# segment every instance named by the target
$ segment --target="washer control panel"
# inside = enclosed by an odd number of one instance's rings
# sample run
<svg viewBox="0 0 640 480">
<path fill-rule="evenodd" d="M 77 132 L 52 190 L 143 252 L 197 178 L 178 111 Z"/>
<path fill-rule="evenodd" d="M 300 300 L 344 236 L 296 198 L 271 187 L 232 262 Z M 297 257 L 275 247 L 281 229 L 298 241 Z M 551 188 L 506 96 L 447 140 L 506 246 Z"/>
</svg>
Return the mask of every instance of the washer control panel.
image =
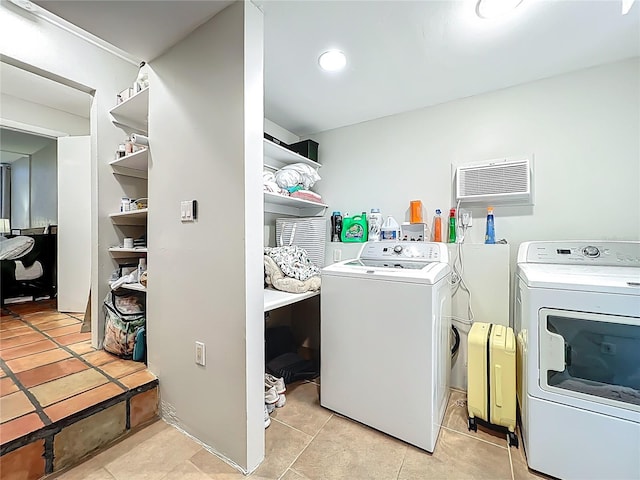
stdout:
<svg viewBox="0 0 640 480">
<path fill-rule="evenodd" d="M 358 258 L 372 260 L 397 259 L 427 262 L 448 262 L 448 257 L 446 245 L 442 243 L 430 242 L 423 242 L 401 241 L 396 242 L 390 241 L 381 241 L 377 242 L 367 242 L 363 247 Z"/>
<path fill-rule="evenodd" d="M 551 241 L 549 242 L 526 242 L 521 245 L 518 254 L 518 263 L 580 264 L 611 266 L 629 266 L 640 267 L 640 242 L 604 242 L 588 241 L 584 242 L 574 241 L 561 242 Z"/>
</svg>

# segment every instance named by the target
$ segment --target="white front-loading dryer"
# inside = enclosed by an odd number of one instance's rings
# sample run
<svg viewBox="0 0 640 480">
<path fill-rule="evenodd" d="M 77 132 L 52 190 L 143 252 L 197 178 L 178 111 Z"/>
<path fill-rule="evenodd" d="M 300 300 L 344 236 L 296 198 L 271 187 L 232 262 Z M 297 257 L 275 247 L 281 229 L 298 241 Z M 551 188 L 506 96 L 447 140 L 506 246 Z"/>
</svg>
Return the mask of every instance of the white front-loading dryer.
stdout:
<svg viewBox="0 0 640 480">
<path fill-rule="evenodd" d="M 521 414 L 521 428 L 528 464 L 532 469 L 564 479 L 640 479 L 640 242 L 562 242 L 530 242 L 522 244 L 519 250 L 514 319 L 518 351 L 517 393 Z"/>
<path fill-rule="evenodd" d="M 449 395 L 450 359 L 450 295 L 448 253 L 445 244 L 422 242 L 383 242 L 365 243 L 357 259 L 344 261 L 322 269 L 321 317 L 320 400 L 322 406 L 433 453 Z"/>
</svg>

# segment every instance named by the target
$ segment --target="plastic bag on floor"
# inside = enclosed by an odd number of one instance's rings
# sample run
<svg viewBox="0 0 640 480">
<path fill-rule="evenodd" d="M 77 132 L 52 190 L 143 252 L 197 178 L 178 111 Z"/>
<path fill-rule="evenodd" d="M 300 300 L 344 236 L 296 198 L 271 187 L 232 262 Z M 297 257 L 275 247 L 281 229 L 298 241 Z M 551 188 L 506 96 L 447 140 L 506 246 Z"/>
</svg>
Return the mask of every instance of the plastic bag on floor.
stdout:
<svg viewBox="0 0 640 480">
<path fill-rule="evenodd" d="M 116 290 L 108 293 L 103 303 L 103 307 L 105 314 L 105 333 L 103 345 L 103 349 L 122 358 L 140 361 L 144 360 L 146 351 L 145 344 L 145 328 L 146 324 L 145 307 L 145 295 L 139 292 Z"/>
</svg>

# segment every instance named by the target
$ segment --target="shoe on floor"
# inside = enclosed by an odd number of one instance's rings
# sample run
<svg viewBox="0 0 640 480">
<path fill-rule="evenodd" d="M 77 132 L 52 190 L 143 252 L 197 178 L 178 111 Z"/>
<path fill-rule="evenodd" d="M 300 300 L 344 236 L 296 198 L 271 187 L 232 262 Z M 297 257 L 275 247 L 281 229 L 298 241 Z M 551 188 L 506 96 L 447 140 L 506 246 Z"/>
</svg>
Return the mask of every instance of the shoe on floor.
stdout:
<svg viewBox="0 0 640 480">
<path fill-rule="evenodd" d="M 275 405 L 276 405 L 275 403 L 271 404 L 266 404 L 265 402 L 265 405 L 267 409 L 268 414 L 272 414 L 276 407 Z"/>
<path fill-rule="evenodd" d="M 278 403 L 279 395 L 277 392 L 275 387 L 270 387 L 265 390 L 265 404 L 270 405 Z"/>
<path fill-rule="evenodd" d="M 274 407 L 279 408 L 283 407 L 286 403 L 286 398 L 284 394 L 278 394 L 275 387 L 271 387 L 265 390 L 265 403 L 267 407 L 272 409 Z"/>
<path fill-rule="evenodd" d="M 266 373 L 265 376 L 265 386 L 270 387 L 275 387 L 278 394 L 286 393 L 286 388 L 285 383 L 283 378 L 276 377 L 270 374 Z"/>
<path fill-rule="evenodd" d="M 269 427 L 271 422 L 267 408 L 267 406 L 265 403 L 264 418 L 264 427 L 265 429 Z"/>
</svg>

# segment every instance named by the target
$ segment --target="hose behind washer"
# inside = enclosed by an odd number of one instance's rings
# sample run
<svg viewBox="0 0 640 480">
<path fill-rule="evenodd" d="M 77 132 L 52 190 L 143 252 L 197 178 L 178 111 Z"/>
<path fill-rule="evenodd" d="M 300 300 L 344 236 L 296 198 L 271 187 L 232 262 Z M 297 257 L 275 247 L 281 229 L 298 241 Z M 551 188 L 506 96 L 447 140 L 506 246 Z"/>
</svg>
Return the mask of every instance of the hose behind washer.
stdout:
<svg viewBox="0 0 640 480">
<path fill-rule="evenodd" d="M 451 326 L 455 339 L 454 345 L 451 348 L 451 356 L 453 357 L 457 352 L 459 348 L 460 344 L 460 336 L 458 331 L 453 325 Z"/>
</svg>

